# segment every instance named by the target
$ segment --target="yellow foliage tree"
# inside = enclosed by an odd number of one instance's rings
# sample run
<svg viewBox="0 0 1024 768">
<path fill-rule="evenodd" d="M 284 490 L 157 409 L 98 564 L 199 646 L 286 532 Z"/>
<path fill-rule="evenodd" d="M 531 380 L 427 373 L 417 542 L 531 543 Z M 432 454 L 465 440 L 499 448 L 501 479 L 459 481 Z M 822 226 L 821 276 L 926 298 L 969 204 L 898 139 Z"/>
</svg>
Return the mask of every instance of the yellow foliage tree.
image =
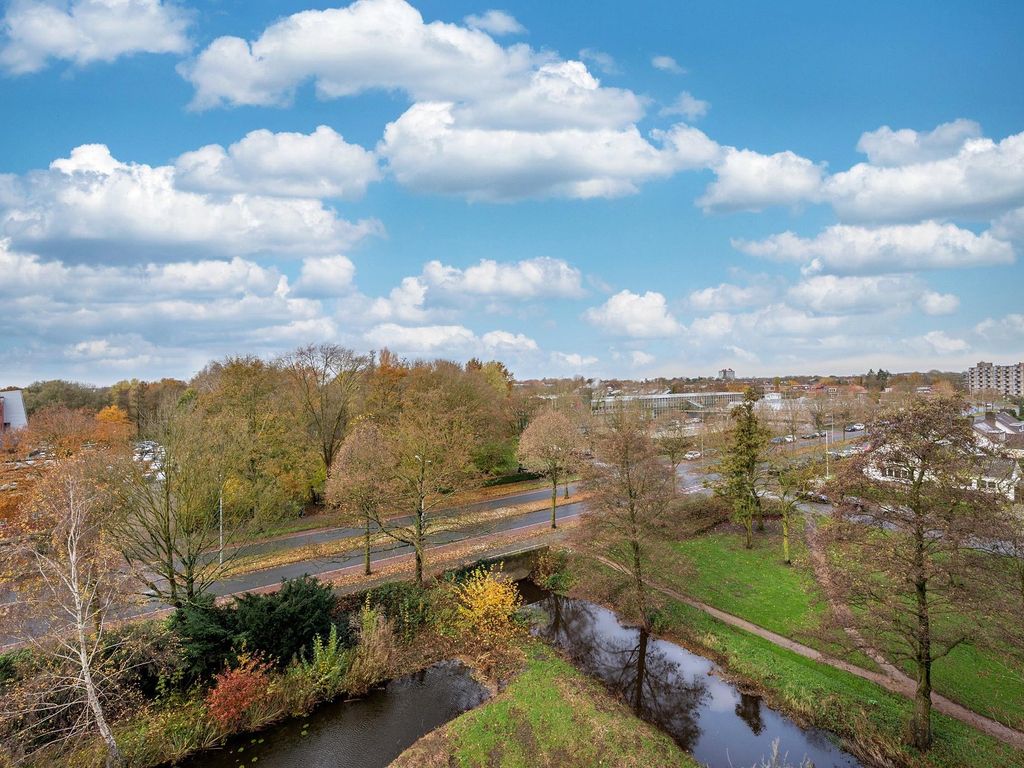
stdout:
<svg viewBox="0 0 1024 768">
<path fill-rule="evenodd" d="M 94 431 L 96 439 L 101 442 L 110 443 L 120 442 L 128 439 L 135 432 L 135 426 L 125 410 L 116 405 L 110 405 L 100 410 L 94 417 L 95 425 Z"/>
<path fill-rule="evenodd" d="M 481 567 L 472 572 L 469 577 L 456 587 L 457 607 L 460 626 L 465 633 L 471 633 L 484 644 L 493 645 L 502 644 L 512 639 L 519 631 L 519 626 L 514 619 L 515 614 L 522 604 L 522 600 L 514 584 L 494 570 Z"/>
</svg>

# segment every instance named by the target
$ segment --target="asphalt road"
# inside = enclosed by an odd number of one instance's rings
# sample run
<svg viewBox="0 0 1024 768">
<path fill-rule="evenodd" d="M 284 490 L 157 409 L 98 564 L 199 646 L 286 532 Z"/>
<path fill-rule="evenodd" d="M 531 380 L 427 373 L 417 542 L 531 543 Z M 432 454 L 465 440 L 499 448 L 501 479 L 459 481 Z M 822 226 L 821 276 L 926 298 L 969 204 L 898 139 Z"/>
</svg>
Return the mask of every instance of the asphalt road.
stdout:
<svg viewBox="0 0 1024 768">
<path fill-rule="evenodd" d="M 364 531 L 363 527 L 335 527 L 301 532 L 254 543 L 244 544 L 238 547 L 238 556 L 253 556 L 264 555 L 310 545 L 321 544 L 363 535 Z M 452 508 L 442 509 L 432 514 L 435 519 L 470 513 L 476 513 L 534 502 L 550 500 L 551 492 L 549 488 L 535 491 L 529 491 L 496 498 Z M 392 519 L 394 525 L 404 525 L 412 522 L 410 515 Z M 570 483 L 570 495 L 576 492 L 578 483 Z M 560 499 L 564 489 L 559 485 Z M 214 551 L 210 559 L 217 557 Z"/>
<path fill-rule="evenodd" d="M 363 554 L 361 547 L 343 553 L 234 576 L 219 581 L 211 591 L 218 595 L 233 594 L 279 583 L 282 579 L 299 577 L 306 574 L 316 575 L 342 568 L 362 562 Z M 428 543 L 433 546 L 454 543 L 492 534 L 515 530 L 550 520 L 550 509 L 546 509 L 507 519 L 479 524 L 453 531 L 440 531 L 427 536 Z M 394 542 L 371 548 L 371 562 L 412 552 L 410 545 Z M 576 502 L 558 506 L 556 518 L 560 520 L 575 517 L 583 511 L 584 502 Z M 152 606 L 163 607 L 154 600 Z"/>
</svg>

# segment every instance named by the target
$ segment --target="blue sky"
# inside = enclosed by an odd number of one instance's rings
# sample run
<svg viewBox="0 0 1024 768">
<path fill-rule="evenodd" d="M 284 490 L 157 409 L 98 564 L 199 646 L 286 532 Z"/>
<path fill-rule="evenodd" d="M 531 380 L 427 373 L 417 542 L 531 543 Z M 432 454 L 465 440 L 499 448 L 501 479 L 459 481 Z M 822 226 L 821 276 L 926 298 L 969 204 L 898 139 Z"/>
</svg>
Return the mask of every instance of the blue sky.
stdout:
<svg viewBox="0 0 1024 768">
<path fill-rule="evenodd" d="M 1024 81 L 1024 3 L 647 2 L 638 6 L 587 2 L 485 4 L 364 0 L 351 5 L 225 1 L 187 4 L 144 0 L 12 1 L 0 6 L 0 298 L 3 302 L 0 385 L 58 376 L 103 383 L 126 377 L 189 376 L 209 359 L 236 352 L 271 356 L 305 342 L 331 340 L 359 349 L 388 347 L 410 357 L 501 358 L 519 375 L 635 376 L 712 374 L 727 364 L 742 374 L 827 373 L 965 367 L 980 358 L 1012 363 L 1024 358 Z"/>
</svg>

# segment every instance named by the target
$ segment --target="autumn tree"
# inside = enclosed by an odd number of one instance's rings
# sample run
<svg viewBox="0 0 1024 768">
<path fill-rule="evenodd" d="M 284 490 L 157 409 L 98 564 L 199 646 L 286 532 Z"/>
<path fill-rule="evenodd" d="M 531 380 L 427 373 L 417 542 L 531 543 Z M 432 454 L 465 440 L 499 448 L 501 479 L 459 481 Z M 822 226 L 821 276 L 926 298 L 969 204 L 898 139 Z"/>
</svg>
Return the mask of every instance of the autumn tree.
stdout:
<svg viewBox="0 0 1024 768">
<path fill-rule="evenodd" d="M 406 398 L 396 423 L 385 431 L 390 462 L 379 468 L 379 482 L 394 494 L 395 508 L 409 514 L 408 522 L 386 519 L 383 507 L 376 511 L 374 521 L 386 535 L 414 550 L 416 582 L 422 585 L 425 556 L 430 534 L 437 526 L 431 512 L 454 493 L 463 488 L 474 475 L 472 456 L 474 437 L 471 422 L 463 408 L 453 406 L 444 394 L 436 389 L 428 389 L 410 393 Z"/>
<path fill-rule="evenodd" d="M 193 379 L 196 412 L 218 434 L 230 435 L 232 444 L 237 448 L 229 454 L 233 462 L 225 477 L 225 496 L 230 491 L 232 505 L 244 508 L 247 516 L 256 526 L 297 514 L 326 476 L 318 451 L 313 450 L 289 400 L 284 375 L 278 368 L 256 357 L 230 357 L 209 365 Z"/>
<path fill-rule="evenodd" d="M 3 709 L 13 708 L 25 731 L 20 739 L 31 746 L 69 744 L 98 735 L 106 746 L 106 766 L 119 766 L 123 760 L 105 708 L 103 654 L 112 648 L 105 638 L 113 609 L 123 601 L 125 593 L 120 557 L 109 541 L 108 530 L 114 500 L 104 479 L 109 458 L 99 451 L 87 451 L 70 458 L 62 458 L 37 484 L 31 502 L 34 531 L 23 537 L 14 557 L 19 563 L 18 603 L 5 608 L 24 611 L 23 616 L 6 615 L 24 628 L 20 636 L 34 648 L 39 658 L 47 660 L 23 679 L 4 687 Z"/>
<path fill-rule="evenodd" d="M 592 492 L 580 532 L 581 545 L 610 562 L 626 577 L 629 601 L 645 629 L 650 629 L 651 608 L 648 593 L 650 550 L 659 537 L 658 527 L 671 502 L 673 479 L 670 471 L 659 458 L 656 444 L 651 437 L 642 414 L 632 409 L 622 409 L 610 415 L 606 427 L 596 435 L 594 461 L 584 469 L 584 487 Z"/>
<path fill-rule="evenodd" d="M 335 344 L 322 343 L 301 347 L 281 358 L 278 363 L 290 386 L 286 391 L 297 407 L 322 460 L 325 475 L 332 466 L 335 452 L 345 436 L 350 422 L 354 418 L 366 374 L 372 363 L 372 358 Z"/>
<path fill-rule="evenodd" d="M 394 420 L 400 411 L 403 397 L 411 367 L 385 347 L 378 352 L 376 363 L 372 367 L 367 377 L 365 399 L 365 412 L 366 416 L 380 423 Z"/>
<path fill-rule="evenodd" d="M 326 486 L 326 498 L 329 504 L 340 508 L 364 525 L 364 573 L 368 576 L 371 572 L 371 536 L 376 520 L 384 519 L 395 500 L 392 495 L 394 472 L 393 458 L 388 441 L 378 425 L 364 421 L 355 427 L 342 444 L 334 458 Z"/>
<path fill-rule="evenodd" d="M 742 403 L 733 410 L 733 426 L 727 437 L 727 441 L 717 470 L 721 478 L 715 489 L 716 493 L 728 500 L 732 506 L 735 522 L 744 526 L 747 548 L 753 548 L 752 536 L 755 520 L 759 529 L 763 529 L 763 511 L 761 497 L 763 493 L 764 465 L 770 433 L 759 419 L 755 411 L 757 396 L 752 390 L 747 389 Z"/>
<path fill-rule="evenodd" d="M 844 621 L 853 622 L 867 643 L 896 662 L 908 662 L 915 671 L 917 685 L 909 731 L 911 744 L 925 750 L 932 744 L 931 709 L 933 663 L 963 644 L 985 641 L 998 633 L 1011 591 L 993 583 L 995 555 L 979 548 L 979 542 L 1006 541 L 1010 522 L 1007 500 L 1001 493 L 977 488 L 987 457 L 978 454 L 962 398 L 956 396 L 912 401 L 906 409 L 888 414 L 871 437 L 870 450 L 845 462 L 835 483 L 835 495 L 842 500 L 827 531 L 831 587 L 835 604 L 848 606 Z"/>
<path fill-rule="evenodd" d="M 559 482 L 572 473 L 579 463 L 580 435 L 573 423 L 563 414 L 554 410 L 546 410 L 535 416 L 520 438 L 518 454 L 520 462 L 529 470 L 545 476 L 551 483 L 551 527 L 556 529 L 557 495 Z"/>
</svg>

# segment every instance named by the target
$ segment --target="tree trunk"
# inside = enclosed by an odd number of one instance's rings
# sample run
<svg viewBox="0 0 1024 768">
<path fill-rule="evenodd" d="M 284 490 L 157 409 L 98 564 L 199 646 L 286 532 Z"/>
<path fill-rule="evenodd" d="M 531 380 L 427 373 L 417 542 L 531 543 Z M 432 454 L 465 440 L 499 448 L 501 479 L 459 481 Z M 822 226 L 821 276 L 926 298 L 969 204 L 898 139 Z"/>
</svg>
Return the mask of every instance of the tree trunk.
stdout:
<svg viewBox="0 0 1024 768">
<path fill-rule="evenodd" d="M 636 589 L 637 593 L 638 608 L 641 615 L 642 626 L 645 630 L 650 628 L 650 620 L 646 606 L 646 598 L 640 553 L 640 544 L 636 537 L 636 533 L 634 530 L 634 537 L 631 543 L 634 585 Z"/>
<path fill-rule="evenodd" d="M 783 537 L 783 548 L 784 562 L 787 566 L 791 564 L 789 533 L 789 514 L 784 512 L 781 521 Z"/>
<path fill-rule="evenodd" d="M 417 586 L 422 587 L 423 583 L 423 519 L 425 512 L 423 505 L 423 499 L 421 498 L 415 518 L 415 540 L 414 544 L 415 556 L 415 577 Z"/>
<path fill-rule="evenodd" d="M 370 543 L 371 537 L 371 522 L 368 516 L 366 520 L 364 539 L 364 575 L 371 575 L 371 547 Z"/>
<path fill-rule="evenodd" d="M 749 549 L 753 548 L 753 517 L 749 514 L 744 517 L 744 524 L 746 539 L 745 544 L 745 548 Z"/>
<path fill-rule="evenodd" d="M 569 488 L 569 482 L 567 477 L 564 482 L 564 491 L 563 498 L 567 499 L 570 497 Z"/>
<path fill-rule="evenodd" d="M 762 533 L 765 529 L 763 508 L 758 497 L 757 498 L 756 493 L 753 497 L 753 502 L 757 523 L 757 530 Z"/>
<path fill-rule="evenodd" d="M 94 683 L 91 666 L 91 657 L 86 636 L 86 625 L 88 621 L 83 600 L 78 590 L 76 564 L 72 563 L 72 578 L 77 642 L 81 680 L 85 690 L 87 703 L 101 736 L 107 747 L 107 755 L 106 764 L 107 768 L 116 768 L 122 765 L 123 759 L 112 732 L 106 720 Z"/>
<path fill-rule="evenodd" d="M 931 714 L 931 669 L 932 661 L 930 645 L 930 623 L 924 553 L 924 533 L 919 526 L 915 533 L 916 542 L 915 563 L 916 576 L 915 585 L 917 608 L 917 654 L 916 663 L 918 684 L 916 689 L 911 726 L 911 739 L 913 746 L 922 751 L 929 749 L 932 743 Z"/>
<path fill-rule="evenodd" d="M 919 657 L 917 661 L 918 684 L 916 688 L 911 726 L 911 739 L 913 746 L 922 751 L 928 750 L 932 743 L 932 735 L 930 715 L 932 706 L 931 701 L 930 660 L 926 660 Z"/>
<path fill-rule="evenodd" d="M 557 504 L 557 499 L 558 483 L 557 476 L 553 476 L 551 504 L 551 528 L 556 530 L 557 526 L 556 518 Z"/>
</svg>

